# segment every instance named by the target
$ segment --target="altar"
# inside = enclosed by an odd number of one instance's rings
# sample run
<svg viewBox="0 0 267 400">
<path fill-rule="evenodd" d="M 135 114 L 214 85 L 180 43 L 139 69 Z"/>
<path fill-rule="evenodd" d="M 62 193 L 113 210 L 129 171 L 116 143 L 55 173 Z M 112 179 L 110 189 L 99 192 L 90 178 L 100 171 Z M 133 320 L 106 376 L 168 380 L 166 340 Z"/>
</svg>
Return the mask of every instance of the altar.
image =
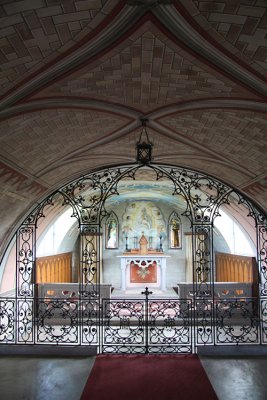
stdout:
<svg viewBox="0 0 267 400">
<path fill-rule="evenodd" d="M 153 255 L 152 254 L 146 255 L 131 254 L 127 255 L 124 254 L 120 256 L 116 256 L 121 259 L 121 290 L 126 291 L 124 290 L 136 288 L 152 287 L 160 289 L 164 292 L 166 289 L 166 260 L 169 256 L 163 254 L 159 254 Z"/>
</svg>

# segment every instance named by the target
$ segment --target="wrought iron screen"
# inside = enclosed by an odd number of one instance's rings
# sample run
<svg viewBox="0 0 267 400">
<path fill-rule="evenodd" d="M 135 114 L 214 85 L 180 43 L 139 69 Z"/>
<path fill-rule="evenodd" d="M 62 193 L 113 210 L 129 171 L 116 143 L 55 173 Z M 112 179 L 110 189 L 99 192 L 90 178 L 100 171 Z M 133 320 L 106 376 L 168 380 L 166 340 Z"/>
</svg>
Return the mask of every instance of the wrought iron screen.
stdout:
<svg viewBox="0 0 267 400">
<path fill-rule="evenodd" d="M 145 300 L 139 299 L 117 299 L 103 300 L 102 339 L 102 353 L 122 353 L 126 354 L 135 353 L 192 353 L 192 328 L 193 330 L 191 307 L 191 300 L 176 299 L 164 300 L 155 298 L 150 300 L 147 297 Z"/>
<path fill-rule="evenodd" d="M 0 296 L 0 344 L 11 344 L 98 345 L 99 351 L 124 353 L 139 352 L 166 352 L 191 353 L 196 346 L 213 345 L 267 344 L 267 219 L 265 214 L 250 200 L 234 189 L 216 179 L 198 172 L 177 167 L 150 164 L 145 166 L 135 165 L 110 168 L 88 174 L 68 184 L 51 194 L 32 211 L 18 228 L 16 234 L 16 285 L 13 297 Z M 141 168 L 154 172 L 155 181 L 167 180 L 171 182 L 173 199 L 182 198 L 185 207 L 181 215 L 190 221 L 192 240 L 193 289 L 191 298 L 163 299 L 147 298 L 133 299 L 103 299 L 100 292 L 101 272 L 101 238 L 103 221 L 110 215 L 106 209 L 106 202 L 110 197 L 119 195 L 119 182 L 124 179 L 135 180 L 136 175 Z M 229 207 L 233 204 L 235 209 L 240 207 L 244 216 L 250 219 L 255 227 L 258 273 L 260 279 L 257 298 L 247 297 L 235 299 L 217 299 L 214 290 L 215 275 L 214 260 L 214 220 L 219 217 L 221 207 Z M 71 207 L 72 217 L 76 219 L 80 237 L 79 290 L 76 296 L 65 294 L 42 297 L 38 291 L 35 268 L 37 231 L 41 219 L 45 218 L 52 207 Z"/>
</svg>

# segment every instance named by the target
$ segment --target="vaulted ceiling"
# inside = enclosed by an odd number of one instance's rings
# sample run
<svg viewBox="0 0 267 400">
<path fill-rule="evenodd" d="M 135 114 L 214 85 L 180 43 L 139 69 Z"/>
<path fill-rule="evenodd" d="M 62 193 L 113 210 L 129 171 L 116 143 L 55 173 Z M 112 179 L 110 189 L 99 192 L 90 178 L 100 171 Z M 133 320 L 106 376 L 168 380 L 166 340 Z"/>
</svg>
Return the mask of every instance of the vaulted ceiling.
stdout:
<svg viewBox="0 0 267 400">
<path fill-rule="evenodd" d="M 247 195 L 267 211 L 267 8 L 266 0 L 172 0 L 123 1 L 115 0 L 3 0 L 0 4 L 0 83 L 1 91 L 0 114 L 0 235 L 3 249 L 16 224 L 30 207 L 57 187 L 82 174 L 106 166 L 135 162 L 135 145 L 141 129 L 141 118 L 146 118 L 149 137 L 153 142 L 153 161 L 192 168 L 219 178 Z"/>
</svg>

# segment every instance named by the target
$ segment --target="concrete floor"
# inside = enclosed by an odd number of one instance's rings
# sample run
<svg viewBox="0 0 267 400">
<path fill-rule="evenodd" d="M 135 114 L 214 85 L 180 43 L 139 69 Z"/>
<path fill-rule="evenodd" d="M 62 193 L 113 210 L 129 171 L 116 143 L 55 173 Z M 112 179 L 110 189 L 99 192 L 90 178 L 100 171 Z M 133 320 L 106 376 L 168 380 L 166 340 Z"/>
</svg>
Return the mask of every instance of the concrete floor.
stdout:
<svg viewBox="0 0 267 400">
<path fill-rule="evenodd" d="M 94 362 L 95 357 L 64 357 L 18 356 L 2 356 L 0 359 L 0 400 L 78 400 L 80 396 Z"/>
<path fill-rule="evenodd" d="M 220 400 L 267 400 L 267 357 L 265 356 L 200 356 L 201 362 L 219 399 Z"/>
<path fill-rule="evenodd" d="M 0 359 L 0 396 L 1 400 L 77 400 L 79 399 L 95 359 L 94 357 L 58 357 L 24 356 L 2 356 Z M 220 400 L 267 400 L 267 356 L 207 356 L 201 355 L 200 359 Z"/>
</svg>

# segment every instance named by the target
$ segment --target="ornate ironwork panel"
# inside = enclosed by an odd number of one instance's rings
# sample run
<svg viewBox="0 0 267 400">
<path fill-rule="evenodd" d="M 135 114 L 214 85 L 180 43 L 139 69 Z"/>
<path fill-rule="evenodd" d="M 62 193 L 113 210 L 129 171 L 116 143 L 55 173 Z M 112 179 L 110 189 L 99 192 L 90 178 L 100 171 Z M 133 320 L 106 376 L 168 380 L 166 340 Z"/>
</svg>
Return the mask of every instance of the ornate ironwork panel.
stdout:
<svg viewBox="0 0 267 400">
<path fill-rule="evenodd" d="M 100 315 L 99 302 L 93 301 L 83 300 L 80 298 L 67 298 L 69 299 L 55 298 L 49 299 L 38 299 L 38 303 L 36 319 L 36 342 L 39 343 L 62 344 L 77 345 L 82 344 L 97 345 L 99 342 L 99 319 Z"/>
<path fill-rule="evenodd" d="M 212 263 L 212 228 L 209 226 L 194 226 L 193 229 L 193 278 L 195 285 L 195 298 L 205 298 L 213 296 L 213 288 L 211 284 L 213 276 Z"/>
<path fill-rule="evenodd" d="M 80 303 L 80 313 L 79 311 L 81 322 L 81 343 L 89 345 L 99 345 L 100 339 L 100 323 L 102 314 L 100 300 L 98 299 L 96 300 L 82 300 Z"/>
<path fill-rule="evenodd" d="M 62 194 L 69 199 L 78 211 L 80 222 L 82 224 L 99 224 L 103 218 L 107 215 L 105 208 L 105 201 L 111 196 L 119 194 L 117 190 L 117 184 L 119 180 L 126 176 L 134 179 L 135 171 L 141 167 L 139 166 L 133 166 L 131 167 L 128 166 L 124 167 L 107 169 L 89 174 L 68 185 L 61 189 Z"/>
<path fill-rule="evenodd" d="M 81 240 L 80 271 L 80 275 L 81 293 L 83 297 L 91 298 L 95 298 L 99 297 L 99 285 L 96 284 L 99 282 L 99 268 L 100 264 L 99 239 L 100 238 L 99 231 L 99 226 L 81 226 L 81 234 L 80 236 Z"/>
<path fill-rule="evenodd" d="M 174 168 L 162 167 L 160 169 L 165 172 L 168 177 L 175 183 L 175 190 L 174 194 L 181 195 L 187 200 L 187 208 L 183 215 L 185 215 L 195 224 L 212 224 L 215 207 L 220 200 L 230 188 L 221 182 L 197 172 L 183 169 L 178 167 Z"/>
<path fill-rule="evenodd" d="M 260 288 L 261 286 L 261 296 L 267 296 L 267 225 L 259 225 L 257 226 L 258 234 L 258 248 L 259 246 L 258 257 L 259 269 L 260 273 L 261 283 Z"/>
<path fill-rule="evenodd" d="M 32 344 L 34 343 L 34 326 L 35 328 L 34 319 L 34 312 L 33 314 L 34 306 L 34 300 L 25 298 L 23 299 L 17 299 L 17 343 Z"/>
<path fill-rule="evenodd" d="M 263 344 L 267 344 L 267 300 L 263 299 L 265 300 L 261 300 L 260 304 L 261 318 L 261 340 Z"/>
<path fill-rule="evenodd" d="M 0 343 L 6 343 L 8 344 L 15 343 L 16 339 L 16 301 L 15 299 L 1 298 L 0 301 Z"/>
<path fill-rule="evenodd" d="M 79 326 L 78 321 L 78 316 L 79 302 L 72 299 L 40 299 L 39 297 L 37 306 L 36 327 L 36 342 L 39 343 L 64 344 L 79 344 L 79 334 L 78 330 Z"/>
<path fill-rule="evenodd" d="M 132 299 L 117 299 L 107 300 L 103 299 L 103 316 L 102 353 L 145 353 L 145 333 L 144 324 L 145 302 L 144 300 Z"/>
<path fill-rule="evenodd" d="M 192 323 L 191 304 L 191 300 L 164 300 L 148 300 L 148 319 L 147 324 L 148 334 L 147 353 L 192 353 Z"/>
<path fill-rule="evenodd" d="M 35 225 L 22 225 L 17 232 L 17 291 L 17 297 L 34 297 L 34 281 L 33 274 L 35 270 L 34 268 L 35 262 L 35 244 L 36 240 L 35 235 Z"/>
<path fill-rule="evenodd" d="M 151 300 L 125 299 L 103 300 L 103 334 L 102 353 L 192 353 L 192 320 L 190 312 L 191 306 L 191 300 L 167 300 L 157 299 Z"/>
<path fill-rule="evenodd" d="M 213 309 L 213 300 L 209 298 L 206 299 L 202 297 L 203 298 L 196 298 L 194 302 L 193 312 L 194 316 L 195 338 L 195 345 L 214 345 L 214 331 L 213 320 L 214 316 Z"/>
<path fill-rule="evenodd" d="M 199 225 L 193 226 L 193 282 L 194 280 L 193 287 L 194 289 L 192 294 L 193 304 L 193 310 L 195 330 L 195 345 L 211 345 L 214 343 L 213 322 L 213 304 L 214 290 L 213 281 L 214 277 L 213 264 L 213 230 L 211 225 Z"/>
<path fill-rule="evenodd" d="M 259 330 L 260 322 L 259 314 L 258 299 L 251 298 L 241 299 L 234 299 L 221 300 L 216 303 L 215 308 L 216 338 L 216 344 L 256 344 L 260 343 L 260 334 Z"/>
</svg>

